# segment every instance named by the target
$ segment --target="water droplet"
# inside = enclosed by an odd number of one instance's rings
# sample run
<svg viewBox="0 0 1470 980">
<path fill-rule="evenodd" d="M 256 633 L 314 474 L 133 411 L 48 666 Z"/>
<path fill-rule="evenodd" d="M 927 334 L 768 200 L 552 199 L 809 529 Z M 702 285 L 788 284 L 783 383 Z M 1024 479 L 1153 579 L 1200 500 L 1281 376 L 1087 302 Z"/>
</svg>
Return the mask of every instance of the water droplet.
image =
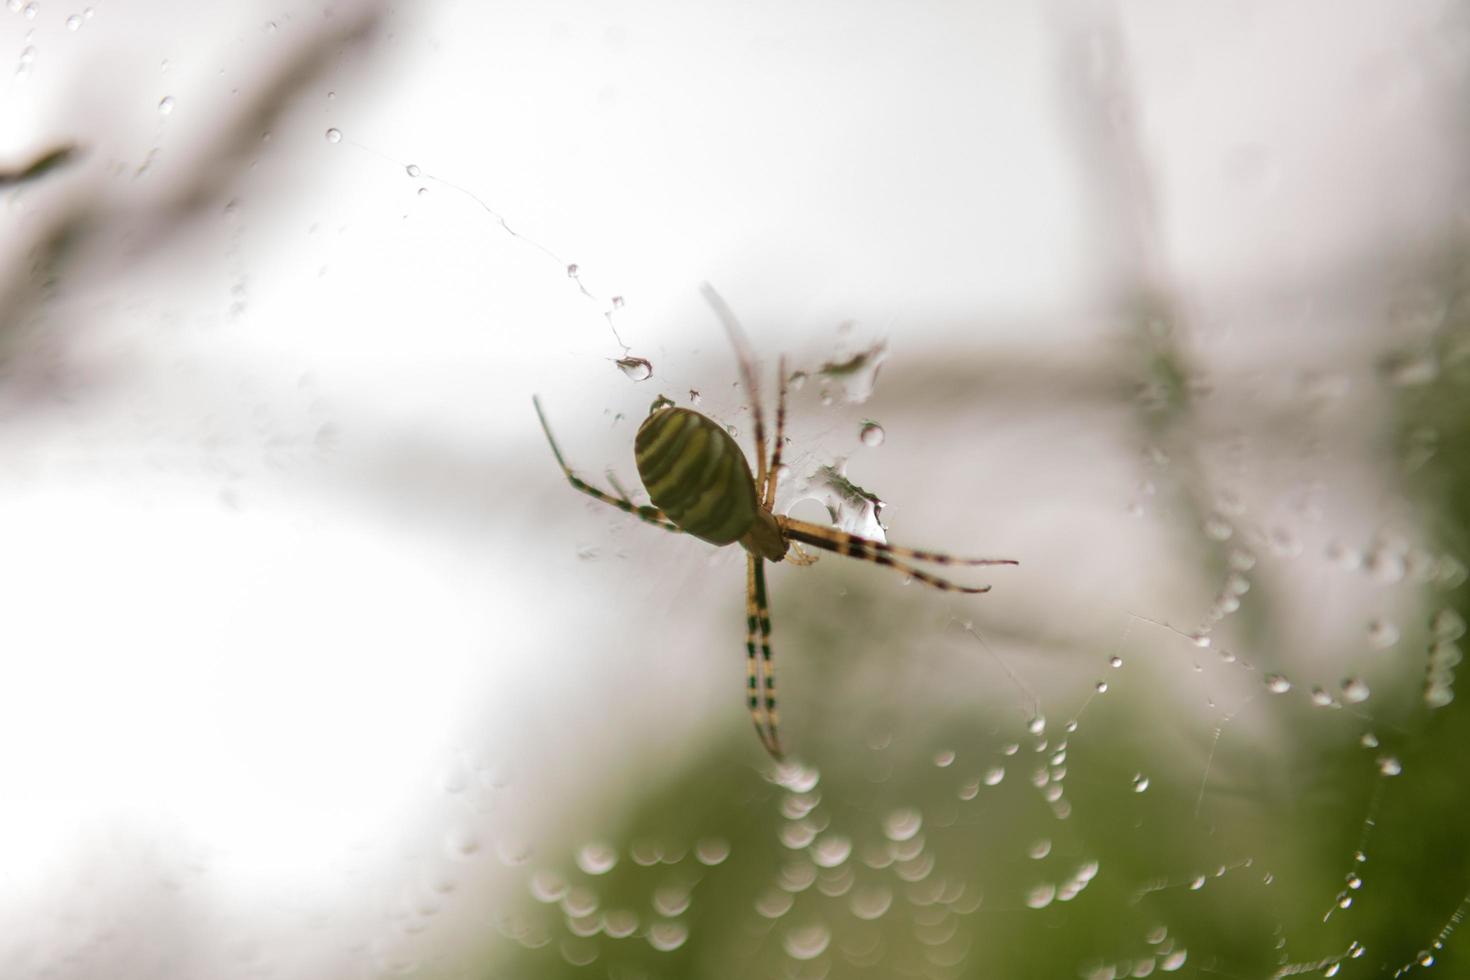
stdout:
<svg viewBox="0 0 1470 980">
<path fill-rule="evenodd" d="M 1108 684 L 1104 681 L 1098 681 L 1095 686 L 1096 692 L 1100 694 L 1108 692 Z"/>
<path fill-rule="evenodd" d="M 826 926 L 821 924 L 813 924 L 788 931 L 783 938 L 783 947 L 787 954 L 794 959 L 804 961 L 814 959 L 826 951 L 830 942 L 830 933 Z"/>
<path fill-rule="evenodd" d="M 1357 890 L 1362 887 L 1362 879 L 1354 873 L 1349 873 L 1345 879 L 1347 884 L 1350 889 Z"/>
<path fill-rule="evenodd" d="M 505 866 L 517 866 L 526 864 L 532 856 L 533 849 L 529 842 L 512 837 L 498 841 L 495 846 L 497 856 Z"/>
<path fill-rule="evenodd" d="M 587 887 L 579 885 L 569 888 L 563 896 L 560 903 L 565 914 L 573 918 L 580 918 L 589 916 L 596 912 L 599 904 L 597 894 Z"/>
<path fill-rule="evenodd" d="M 835 868 L 846 862 L 852 851 L 852 845 L 849 838 L 837 835 L 823 836 L 811 849 L 810 853 L 814 863 L 822 868 Z"/>
<path fill-rule="evenodd" d="M 157 109 L 160 115 L 168 116 L 174 110 L 175 104 L 175 99 L 171 96 L 164 96 L 157 105 Z"/>
<path fill-rule="evenodd" d="M 1190 634 L 1189 638 L 1194 645 L 1200 648 L 1208 648 L 1211 644 L 1211 638 L 1206 634 L 1202 632 L 1198 632 Z"/>
<path fill-rule="evenodd" d="M 1310 693 L 1310 697 L 1313 704 L 1320 707 L 1328 707 L 1334 704 L 1333 698 L 1323 689 L 1319 686 L 1314 686 Z"/>
<path fill-rule="evenodd" d="M 1393 623 L 1380 619 L 1374 619 L 1367 625 L 1368 641 L 1371 646 L 1377 649 L 1385 649 L 1394 645 L 1399 640 L 1399 630 Z"/>
<path fill-rule="evenodd" d="M 1366 748 L 1375 748 L 1379 746 L 1379 741 L 1376 735 L 1371 732 L 1365 732 L 1360 739 L 1360 744 Z"/>
<path fill-rule="evenodd" d="M 579 273 L 579 266 L 575 263 L 567 264 L 566 271 L 567 276 L 574 279 L 578 277 Z"/>
<path fill-rule="evenodd" d="M 728 858 L 731 848 L 729 842 L 722 838 L 706 838 L 697 842 L 695 846 L 695 856 L 698 861 L 707 866 L 715 866 L 720 864 Z"/>
<path fill-rule="evenodd" d="M 952 765 L 956 757 L 956 753 L 952 750 L 940 750 L 934 757 L 934 765 L 938 767 L 944 768 Z"/>
<path fill-rule="evenodd" d="M 1030 734 L 1038 736 L 1044 732 L 1046 727 L 1046 719 L 1042 715 L 1038 715 L 1030 720 L 1027 725 L 1027 729 Z"/>
<path fill-rule="evenodd" d="M 691 903 L 691 892 L 687 885 L 680 883 L 675 883 L 662 886 L 656 890 L 652 899 L 652 907 L 661 915 L 670 918 L 683 914 L 689 907 Z"/>
<path fill-rule="evenodd" d="M 778 835 L 783 845 L 790 849 L 801 849 L 811 844 L 816 835 L 816 828 L 806 820 L 787 822 L 781 828 Z"/>
<path fill-rule="evenodd" d="M 1288 678 L 1281 674 L 1277 673 L 1272 673 L 1265 676 L 1265 685 L 1268 691 L 1275 694 L 1282 694 L 1291 690 L 1292 685 Z"/>
<path fill-rule="evenodd" d="M 1379 771 L 1382 775 L 1391 777 L 1399 775 L 1402 771 L 1402 767 L 1400 762 L 1396 757 L 1385 755 L 1378 758 L 1378 767 Z"/>
<path fill-rule="evenodd" d="M 1056 885 L 1048 883 L 1043 883 L 1032 888 L 1026 895 L 1025 903 L 1029 908 L 1036 909 L 1044 908 L 1052 903 L 1056 895 Z"/>
<path fill-rule="evenodd" d="M 1443 641 L 1454 641 L 1464 636 L 1466 629 L 1466 622 L 1455 609 L 1445 608 L 1437 612 L 1431 621 L 1431 629 L 1436 639 Z"/>
<path fill-rule="evenodd" d="M 548 904 L 558 902 L 563 898 L 567 890 L 567 883 L 561 875 L 553 871 L 545 870 L 538 870 L 532 874 L 529 883 L 529 887 L 531 894 L 536 901 Z"/>
<path fill-rule="evenodd" d="M 628 937 L 637 929 L 638 917 L 635 912 L 625 909 L 616 909 L 605 912 L 602 917 L 602 929 L 611 938 L 619 939 Z"/>
<path fill-rule="evenodd" d="M 468 828 L 459 828 L 449 833 L 445 842 L 445 850 L 452 856 L 462 858 L 468 858 L 478 853 L 482 845 L 479 835 L 475 830 Z"/>
<path fill-rule="evenodd" d="M 78 31 L 82 23 L 82 17 L 76 14 L 72 14 L 66 20 L 66 26 L 69 31 Z"/>
<path fill-rule="evenodd" d="M 1369 555 L 1365 563 L 1365 568 L 1375 581 L 1386 584 L 1392 584 L 1402 581 L 1407 571 L 1406 559 L 1402 554 L 1381 548 Z"/>
<path fill-rule="evenodd" d="M 643 358 L 626 356 L 616 361 L 618 368 L 629 378 L 635 382 L 641 382 L 651 378 L 653 371 L 651 363 Z"/>
<path fill-rule="evenodd" d="M 625 298 L 620 295 L 616 295 L 611 298 L 611 304 L 614 309 L 622 309 L 625 304 Z"/>
<path fill-rule="evenodd" d="M 1149 778 L 1137 772 L 1133 778 L 1133 786 L 1135 793 L 1142 793 L 1146 791 L 1150 784 Z"/>
<path fill-rule="evenodd" d="M 876 920 L 886 913 L 892 905 L 893 893 L 888 887 L 881 885 L 863 885 L 854 889 L 850 901 L 851 912 L 858 918 L 868 921 Z"/>
<path fill-rule="evenodd" d="M 863 444 L 870 447 L 876 447 L 882 445 L 886 435 L 885 431 L 881 425 L 872 421 L 865 421 L 860 431 L 860 438 Z"/>
<path fill-rule="evenodd" d="M 1204 534 L 1213 541 L 1225 541 L 1233 536 L 1233 528 L 1229 521 L 1222 515 L 1215 513 L 1206 518 L 1203 525 Z"/>
<path fill-rule="evenodd" d="M 886 533 L 880 520 L 884 502 L 876 495 L 850 481 L 844 473 L 845 463 L 840 459 L 835 465 L 823 465 L 797 485 L 797 499 L 815 499 L 825 507 L 833 524 L 843 531 L 881 542 L 886 542 Z"/>
<path fill-rule="evenodd" d="M 994 786 L 999 784 L 1003 779 L 1005 775 L 1005 769 L 1001 766 L 994 766 L 987 770 L 983 776 L 982 780 L 986 786 Z"/>
<path fill-rule="evenodd" d="M 1158 962 L 1159 969 L 1164 972 L 1174 972 L 1178 970 L 1183 966 L 1187 959 L 1187 950 L 1176 950 L 1162 957 Z"/>
<path fill-rule="evenodd" d="M 1052 847 L 1052 842 L 1048 839 L 1039 839 L 1030 846 L 1027 853 L 1029 857 L 1035 860 L 1039 860 L 1044 858 L 1050 854 Z"/>
<path fill-rule="evenodd" d="M 1418 961 L 1421 966 L 1426 967 L 1434 966 L 1435 958 L 1432 953 L 1424 952 L 1419 957 Z"/>
<path fill-rule="evenodd" d="M 407 164 L 405 170 L 407 175 L 412 178 L 419 178 L 422 174 L 422 170 L 417 164 Z"/>
<path fill-rule="evenodd" d="M 611 845 L 605 842 L 595 841 L 584 845 L 578 853 L 576 861 L 580 869 L 590 875 L 599 875 L 607 873 L 616 865 L 618 857 L 617 850 Z"/>
<path fill-rule="evenodd" d="M 1359 677 L 1349 677 L 1343 681 L 1341 686 L 1343 701 L 1350 704 L 1362 703 L 1370 697 L 1370 687 Z"/>
<path fill-rule="evenodd" d="M 1119 656 L 1113 655 L 1115 656 L 1110 657 L 1108 662 L 1110 667 L 1117 669 L 1123 667 L 1123 659 Z"/>
<path fill-rule="evenodd" d="M 819 783 L 820 773 L 816 768 L 804 766 L 798 763 L 784 762 L 777 767 L 772 777 L 774 782 L 793 793 L 804 794 L 812 792 Z"/>
<path fill-rule="evenodd" d="M 681 922 L 675 921 L 664 921 L 651 924 L 648 933 L 648 941 L 653 948 L 662 952 L 669 952 L 677 949 L 685 943 L 688 937 L 687 927 Z"/>
<path fill-rule="evenodd" d="M 794 895 L 788 890 L 779 890 L 769 887 L 754 903 L 756 911 L 765 918 L 776 919 L 786 914 L 794 905 Z"/>
<path fill-rule="evenodd" d="M 1329 964 L 1323 971 L 1323 976 L 1329 978 L 1337 976 L 1340 971 L 1341 966 L 1340 962 Z"/>
<path fill-rule="evenodd" d="M 341 131 L 334 127 L 326 130 L 325 135 L 327 142 L 334 144 L 341 142 L 343 135 Z"/>
<path fill-rule="evenodd" d="M 918 832 L 922 826 L 922 816 L 918 810 L 913 808 L 904 808 L 892 812 L 884 821 L 884 834 L 892 841 L 900 842 L 912 839 Z"/>
<path fill-rule="evenodd" d="M 886 344 L 880 341 L 870 348 L 838 362 L 825 363 L 818 372 L 825 377 L 839 382 L 843 386 L 845 399 L 851 403 L 862 403 L 870 397 L 874 388 L 879 368 L 886 354 Z"/>
</svg>

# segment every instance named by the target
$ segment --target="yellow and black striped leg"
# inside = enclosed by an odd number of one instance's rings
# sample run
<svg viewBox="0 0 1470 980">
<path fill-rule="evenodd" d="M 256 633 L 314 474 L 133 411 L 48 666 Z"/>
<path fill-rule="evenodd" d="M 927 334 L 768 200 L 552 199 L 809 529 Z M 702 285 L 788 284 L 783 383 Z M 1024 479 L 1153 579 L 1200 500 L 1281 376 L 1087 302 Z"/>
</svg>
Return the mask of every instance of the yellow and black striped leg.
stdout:
<svg viewBox="0 0 1470 980">
<path fill-rule="evenodd" d="M 786 362 L 783 354 L 778 363 L 778 399 L 776 413 L 775 432 L 769 472 L 763 495 L 763 506 L 769 510 L 774 506 L 783 448 L 787 385 Z"/>
<path fill-rule="evenodd" d="M 779 717 L 776 692 L 776 682 L 770 644 L 770 620 L 764 573 L 764 559 L 752 556 L 750 560 L 754 567 L 754 580 L 755 602 L 760 632 L 762 671 L 764 683 L 764 704 L 769 741 L 766 747 L 775 760 L 780 761 L 784 758 L 779 732 Z"/>
<path fill-rule="evenodd" d="M 734 349 L 742 379 L 749 398 L 753 421 L 757 469 L 755 484 L 758 494 L 765 488 L 768 473 L 763 414 L 761 408 L 752 355 L 743 330 L 729 307 L 709 283 L 702 285 L 702 293 L 724 326 Z"/>
<path fill-rule="evenodd" d="M 670 520 L 663 512 L 652 506 L 641 506 L 607 493 L 585 482 L 576 476 L 566 463 L 551 433 L 538 399 L 533 395 L 533 402 L 545 434 L 561 469 L 573 488 L 611 506 L 637 517 L 645 522 L 675 533 L 682 533 L 681 529 Z"/>
<path fill-rule="evenodd" d="M 767 727 L 764 703 L 764 673 L 757 650 L 757 642 L 759 627 L 759 617 L 756 599 L 756 565 L 758 560 L 752 555 L 747 555 L 746 607 L 747 621 L 747 702 L 753 724 L 763 747 L 770 753 L 771 747 Z"/>
<path fill-rule="evenodd" d="M 923 571 L 898 560 L 897 556 L 944 565 L 959 565 L 974 566 L 1019 564 L 1015 559 L 961 558 L 942 553 L 904 548 L 875 541 L 823 526 L 778 516 L 776 520 L 788 538 L 848 557 L 853 557 L 898 570 L 927 585 L 942 590 L 978 594 L 990 591 L 990 586 L 966 587 Z"/>
<path fill-rule="evenodd" d="M 774 676 L 769 639 L 770 627 L 762 559 L 749 555 L 747 559 L 746 609 L 747 613 L 747 701 L 752 720 L 762 745 L 775 760 L 782 761 L 783 753 L 779 738 Z"/>
</svg>

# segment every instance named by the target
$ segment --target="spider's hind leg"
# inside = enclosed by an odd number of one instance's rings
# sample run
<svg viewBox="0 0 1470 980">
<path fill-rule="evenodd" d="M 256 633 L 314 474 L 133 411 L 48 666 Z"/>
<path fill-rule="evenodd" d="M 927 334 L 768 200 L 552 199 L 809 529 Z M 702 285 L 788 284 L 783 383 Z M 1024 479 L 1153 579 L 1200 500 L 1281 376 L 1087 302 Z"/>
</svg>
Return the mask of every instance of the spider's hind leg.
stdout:
<svg viewBox="0 0 1470 980">
<path fill-rule="evenodd" d="M 574 489 L 636 517 L 645 522 L 675 533 L 683 533 L 681 529 L 661 511 L 655 507 L 634 505 L 625 495 L 621 498 L 612 495 L 578 478 L 566 463 L 551 432 L 538 398 L 533 395 L 533 403 L 544 432 L 559 466 Z"/>
</svg>

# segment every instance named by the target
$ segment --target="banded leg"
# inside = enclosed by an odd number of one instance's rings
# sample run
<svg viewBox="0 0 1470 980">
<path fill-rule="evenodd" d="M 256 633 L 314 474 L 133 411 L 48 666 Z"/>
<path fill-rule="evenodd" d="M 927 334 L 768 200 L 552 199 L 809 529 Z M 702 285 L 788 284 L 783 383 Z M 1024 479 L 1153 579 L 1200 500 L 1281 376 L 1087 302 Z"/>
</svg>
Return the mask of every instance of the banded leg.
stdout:
<svg viewBox="0 0 1470 980">
<path fill-rule="evenodd" d="M 682 533 L 681 529 L 668 518 L 663 512 L 652 506 L 639 506 L 626 499 L 611 495 L 583 481 L 577 477 L 566 463 L 551 432 L 538 398 L 533 395 L 533 403 L 542 427 L 559 465 L 572 487 L 604 503 L 611 505 L 648 523 L 675 533 Z"/>
<path fill-rule="evenodd" d="M 748 629 L 747 650 L 750 663 L 750 701 L 751 711 L 764 747 L 775 760 L 781 761 L 784 757 L 779 735 L 779 715 L 777 705 L 775 676 L 770 644 L 770 623 L 764 571 L 764 560 L 752 555 L 747 558 L 747 625 Z M 758 660 L 755 651 L 755 637 L 759 629 L 760 653 Z"/>
<path fill-rule="evenodd" d="M 756 580 L 758 559 L 752 555 L 747 555 L 746 609 L 747 617 L 747 696 L 748 706 L 754 727 L 763 747 L 772 755 L 776 755 L 769 733 L 765 703 L 765 674 L 761 658 L 757 652 L 757 639 L 760 621 L 758 612 Z"/>
<path fill-rule="evenodd" d="M 776 413 L 776 426 L 769 472 L 763 498 L 763 505 L 768 511 L 774 505 L 784 440 L 784 428 L 786 405 L 787 383 L 786 364 L 784 354 L 778 361 L 778 399 Z"/>
<path fill-rule="evenodd" d="M 977 594 L 988 592 L 991 586 L 965 587 L 918 569 L 894 558 L 900 556 L 946 565 L 978 566 L 983 565 L 1020 564 L 1012 559 L 960 558 L 941 553 L 904 548 L 875 541 L 823 526 L 777 516 L 778 524 L 788 538 L 845 556 L 857 558 L 900 571 L 927 585 L 941 590 Z"/>
<path fill-rule="evenodd" d="M 766 485 L 768 469 L 765 442 L 764 422 L 751 352 L 743 330 L 729 307 L 709 283 L 704 283 L 701 290 L 704 297 L 723 324 L 735 351 L 742 380 L 749 398 L 753 421 L 757 469 L 755 485 L 759 493 Z"/>
</svg>

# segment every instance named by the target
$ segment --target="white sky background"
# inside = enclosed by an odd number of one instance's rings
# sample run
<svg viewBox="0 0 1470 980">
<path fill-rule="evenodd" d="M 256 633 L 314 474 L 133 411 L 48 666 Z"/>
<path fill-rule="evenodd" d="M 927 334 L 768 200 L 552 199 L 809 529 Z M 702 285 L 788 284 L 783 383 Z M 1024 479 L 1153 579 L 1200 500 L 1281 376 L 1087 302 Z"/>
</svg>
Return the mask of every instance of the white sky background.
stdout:
<svg viewBox="0 0 1470 980">
<path fill-rule="evenodd" d="M 461 851 L 515 861 L 545 820 L 670 763 L 745 720 L 738 706 L 740 562 L 591 510 L 559 480 L 529 404 L 537 391 L 574 466 L 631 480 L 632 425 L 656 394 L 705 390 L 706 408 L 746 428 L 723 335 L 697 293 L 709 279 L 740 314 L 769 367 L 781 351 L 810 368 L 834 356 L 838 323 L 855 320 L 854 341 L 889 338 L 885 375 L 900 392 L 925 387 L 916 364 L 983 365 L 988 351 L 1080 368 L 1108 356 L 1115 275 L 1134 266 L 1135 230 L 1109 224 L 1095 188 L 1067 88 L 1110 76 L 1087 25 L 1115 25 L 1127 53 L 1129 105 L 1157 215 L 1155 261 L 1214 331 L 1200 346 L 1242 372 L 1299 345 L 1364 346 L 1363 322 L 1311 308 L 1284 322 L 1252 305 L 1290 283 L 1330 281 L 1386 247 L 1457 220 L 1442 95 L 1464 76 L 1467 38 L 1441 28 L 1446 4 L 1122 4 L 919 4 L 439 3 L 392 9 L 359 41 L 336 36 L 374 13 L 367 5 L 98 3 L 87 9 L 44 1 L 0 11 L 0 110 L 0 162 L 17 165 L 55 144 L 77 142 L 85 156 L 42 182 L 0 194 L 0 256 L 13 312 L 0 339 L 0 648 L 6 668 L 0 695 L 0 962 L 14 976 L 65 953 L 59 973 L 228 976 L 269 959 L 288 976 L 354 975 L 414 959 L 413 938 L 382 939 L 381 920 L 457 878 L 461 902 L 488 901 L 496 882 Z M 891 400 L 836 418 L 884 420 L 888 445 L 853 461 L 855 476 L 890 499 L 894 539 L 1022 556 L 983 608 L 1011 622 L 1105 588 L 1122 592 L 1110 615 L 1168 606 L 1168 587 L 1128 568 L 1156 545 L 1126 514 L 1138 464 L 1064 417 L 981 418 L 986 463 L 945 459 L 946 431 Z M 55 221 L 85 214 L 55 288 L 38 295 L 17 285 Z M 325 36 L 278 117 L 240 123 L 276 71 Z M 793 431 L 814 455 L 856 452 L 855 429 L 827 419 Z M 617 332 L 655 377 L 635 386 L 611 362 L 622 353 L 603 314 L 618 295 Z M 259 904 L 288 890 L 330 925 L 302 938 L 291 909 Z M 168 934 L 184 905 L 212 922 L 174 945 Z M 444 180 L 474 192 L 525 237 L 520 239 Z M 974 482 L 950 500 L 938 464 Z M 1073 555 L 1084 526 L 1097 551 Z"/>
</svg>

